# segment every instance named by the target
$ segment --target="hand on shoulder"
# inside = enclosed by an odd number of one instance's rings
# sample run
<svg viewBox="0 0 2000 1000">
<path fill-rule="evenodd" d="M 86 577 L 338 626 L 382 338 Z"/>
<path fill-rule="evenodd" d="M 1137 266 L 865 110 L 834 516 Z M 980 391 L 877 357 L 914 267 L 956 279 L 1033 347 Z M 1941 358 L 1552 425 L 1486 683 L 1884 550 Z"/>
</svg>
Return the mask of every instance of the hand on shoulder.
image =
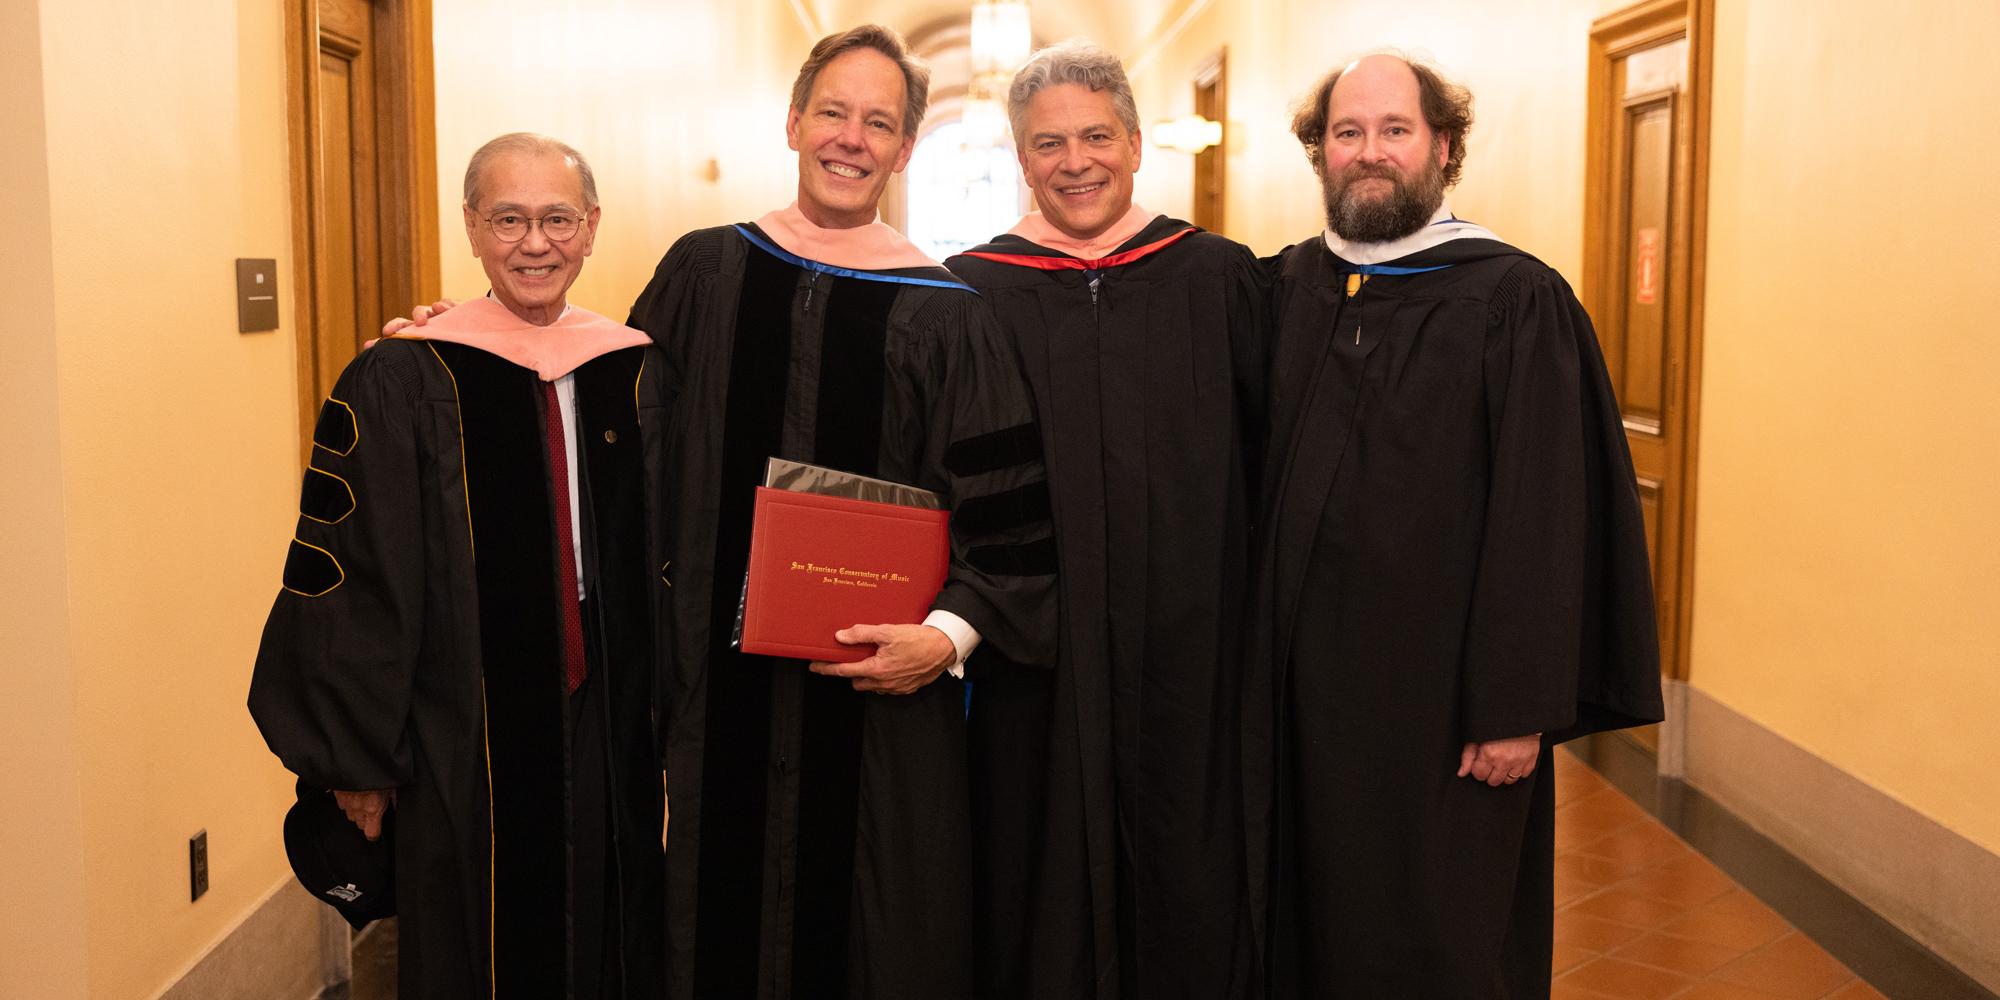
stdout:
<svg viewBox="0 0 2000 1000">
<path fill-rule="evenodd" d="M 429 319 L 458 305 L 461 300 L 441 299 L 430 305 L 418 305 L 413 308 L 410 316 L 393 318 L 384 324 L 380 334 L 386 338 L 407 329 L 426 325 Z"/>
</svg>

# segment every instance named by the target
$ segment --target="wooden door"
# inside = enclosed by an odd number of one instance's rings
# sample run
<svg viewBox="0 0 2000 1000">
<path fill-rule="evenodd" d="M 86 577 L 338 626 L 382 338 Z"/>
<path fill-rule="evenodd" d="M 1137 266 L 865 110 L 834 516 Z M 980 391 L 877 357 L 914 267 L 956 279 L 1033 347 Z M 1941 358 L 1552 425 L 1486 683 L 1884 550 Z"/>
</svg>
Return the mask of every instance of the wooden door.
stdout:
<svg viewBox="0 0 2000 1000">
<path fill-rule="evenodd" d="M 1226 78 L 1226 52 L 1219 54 L 1196 74 L 1194 85 L 1194 113 L 1209 120 L 1223 123 L 1224 133 L 1223 141 L 1194 155 L 1194 182 L 1193 223 L 1209 232 L 1223 233 L 1225 223 L 1224 209 L 1226 193 L 1226 156 L 1228 133 Z"/>
<path fill-rule="evenodd" d="M 343 367 L 376 332 L 384 317 L 381 235 L 382 212 L 378 194 L 373 10 L 369 0 L 316 0 L 320 19 L 316 73 L 321 175 L 319 194 L 326 208 L 313 232 L 316 295 L 313 388 L 316 398 L 325 398 Z"/>
<path fill-rule="evenodd" d="M 1693 443 L 1699 334 L 1705 146 L 1702 82 L 1701 11 L 1685 0 L 1654 0 L 1598 21 L 1592 33 L 1584 297 L 1603 347 L 1637 473 L 1654 576 L 1664 674 L 1670 679 L 1686 679 L 1687 600 L 1690 569 L 1694 459 Z M 1635 734 L 1650 747 L 1658 746 L 1651 730 Z"/>
<path fill-rule="evenodd" d="M 294 252 L 302 453 L 306 451 L 317 410 L 345 366 L 386 319 L 439 296 L 437 194 L 428 0 L 287 0 L 292 123 Z"/>
</svg>

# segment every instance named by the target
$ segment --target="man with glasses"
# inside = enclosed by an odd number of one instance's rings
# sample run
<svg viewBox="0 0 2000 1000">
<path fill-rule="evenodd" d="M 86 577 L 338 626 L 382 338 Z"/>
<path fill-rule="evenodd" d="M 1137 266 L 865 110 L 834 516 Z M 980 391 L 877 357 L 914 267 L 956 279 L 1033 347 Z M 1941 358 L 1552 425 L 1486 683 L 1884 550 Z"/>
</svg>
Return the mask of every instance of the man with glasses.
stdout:
<svg viewBox="0 0 2000 1000">
<path fill-rule="evenodd" d="M 643 333 L 566 304 L 566 294 L 591 252 L 600 214 L 590 167 L 572 147 L 521 132 L 493 139 L 474 154 L 465 174 L 465 232 L 491 283 L 491 294 L 361 353 L 341 375 L 316 424 L 298 524 L 254 672 L 249 706 L 270 747 L 307 787 L 327 789 L 369 841 L 393 828 L 401 994 L 406 997 L 655 998 L 664 992 L 659 699 L 666 587 L 658 576 L 666 401 L 664 359 Z"/>
</svg>

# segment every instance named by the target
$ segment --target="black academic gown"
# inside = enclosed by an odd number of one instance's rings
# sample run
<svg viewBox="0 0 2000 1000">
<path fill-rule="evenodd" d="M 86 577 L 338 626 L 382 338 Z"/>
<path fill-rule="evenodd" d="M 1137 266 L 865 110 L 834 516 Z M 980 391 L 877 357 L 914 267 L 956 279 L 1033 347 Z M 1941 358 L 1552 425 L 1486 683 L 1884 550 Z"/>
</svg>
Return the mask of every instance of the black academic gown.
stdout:
<svg viewBox="0 0 2000 1000">
<path fill-rule="evenodd" d="M 1262 275 L 1247 248 L 1163 216 L 1094 266 L 1010 235 L 947 262 L 986 297 L 1025 358 L 1043 434 L 1061 570 L 1062 639 L 1055 671 L 1011 671 L 978 679 L 972 714 L 976 840 L 982 876 L 978 931 L 982 995 L 991 998 L 1229 998 L 1251 990 L 1257 966 L 1249 935 L 1236 745 L 1243 592 L 1247 575 L 1251 474 L 1261 435 L 1265 337 Z"/>
<path fill-rule="evenodd" d="M 965 758 L 966 686 L 947 675 L 908 697 L 856 693 L 848 680 L 811 674 L 802 661 L 743 655 L 730 646 L 748 549 L 753 494 L 768 456 L 802 460 L 919 486 L 944 495 L 953 510 L 950 575 L 934 606 L 960 615 L 984 636 L 975 659 L 1046 662 L 1053 632 L 1055 563 L 1037 430 L 1017 359 L 977 297 L 940 267 L 856 272 L 799 260 L 749 225 L 696 231 L 674 244 L 629 320 L 663 347 L 682 395 L 671 466 L 675 517 L 670 530 L 677 654 L 668 725 L 670 957 L 674 997 L 851 997 L 944 1000 L 972 995 L 971 839 Z"/>
<path fill-rule="evenodd" d="M 1262 622 L 1249 702 L 1250 790 L 1276 789 L 1274 811 L 1252 802 L 1253 844 L 1272 843 L 1270 962 L 1273 997 L 1524 998 L 1548 995 L 1554 787 L 1547 747 L 1578 735 L 1662 719 L 1655 627 L 1642 513 L 1619 416 L 1590 322 L 1561 277 L 1534 258 L 1494 240 L 1457 240 L 1383 265 L 1422 273 L 1375 273 L 1349 298 L 1351 266 L 1314 238 L 1277 257 L 1268 533 L 1261 546 Z M 1500 789 L 1454 776 L 1463 743 L 1545 733 L 1543 762 L 1530 778 Z"/>
<path fill-rule="evenodd" d="M 317 422 L 295 539 L 258 654 L 248 703 L 261 731 L 284 765 L 315 786 L 344 790 L 393 789 L 400 993 L 407 997 L 659 997 L 663 993 L 661 812 L 655 715 L 666 591 L 654 569 L 667 406 L 658 352 L 636 346 L 602 355 L 574 371 L 585 557 L 587 680 L 568 694 L 562 668 L 551 476 L 537 374 L 475 347 L 388 338 L 355 359 L 341 375 Z"/>
</svg>

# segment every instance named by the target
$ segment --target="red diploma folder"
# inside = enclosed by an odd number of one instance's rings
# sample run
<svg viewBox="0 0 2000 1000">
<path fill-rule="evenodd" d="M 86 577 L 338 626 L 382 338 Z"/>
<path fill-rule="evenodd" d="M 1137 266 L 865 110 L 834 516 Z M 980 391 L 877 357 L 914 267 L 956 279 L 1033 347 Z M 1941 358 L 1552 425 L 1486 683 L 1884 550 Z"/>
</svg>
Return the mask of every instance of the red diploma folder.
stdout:
<svg viewBox="0 0 2000 1000">
<path fill-rule="evenodd" d="M 921 623 L 945 580 L 949 555 L 948 511 L 761 486 L 756 491 L 748 572 L 744 594 L 740 648 L 746 653 L 849 663 L 873 655 L 873 645 L 844 645 L 832 638 L 835 631 L 858 624 Z"/>
</svg>

